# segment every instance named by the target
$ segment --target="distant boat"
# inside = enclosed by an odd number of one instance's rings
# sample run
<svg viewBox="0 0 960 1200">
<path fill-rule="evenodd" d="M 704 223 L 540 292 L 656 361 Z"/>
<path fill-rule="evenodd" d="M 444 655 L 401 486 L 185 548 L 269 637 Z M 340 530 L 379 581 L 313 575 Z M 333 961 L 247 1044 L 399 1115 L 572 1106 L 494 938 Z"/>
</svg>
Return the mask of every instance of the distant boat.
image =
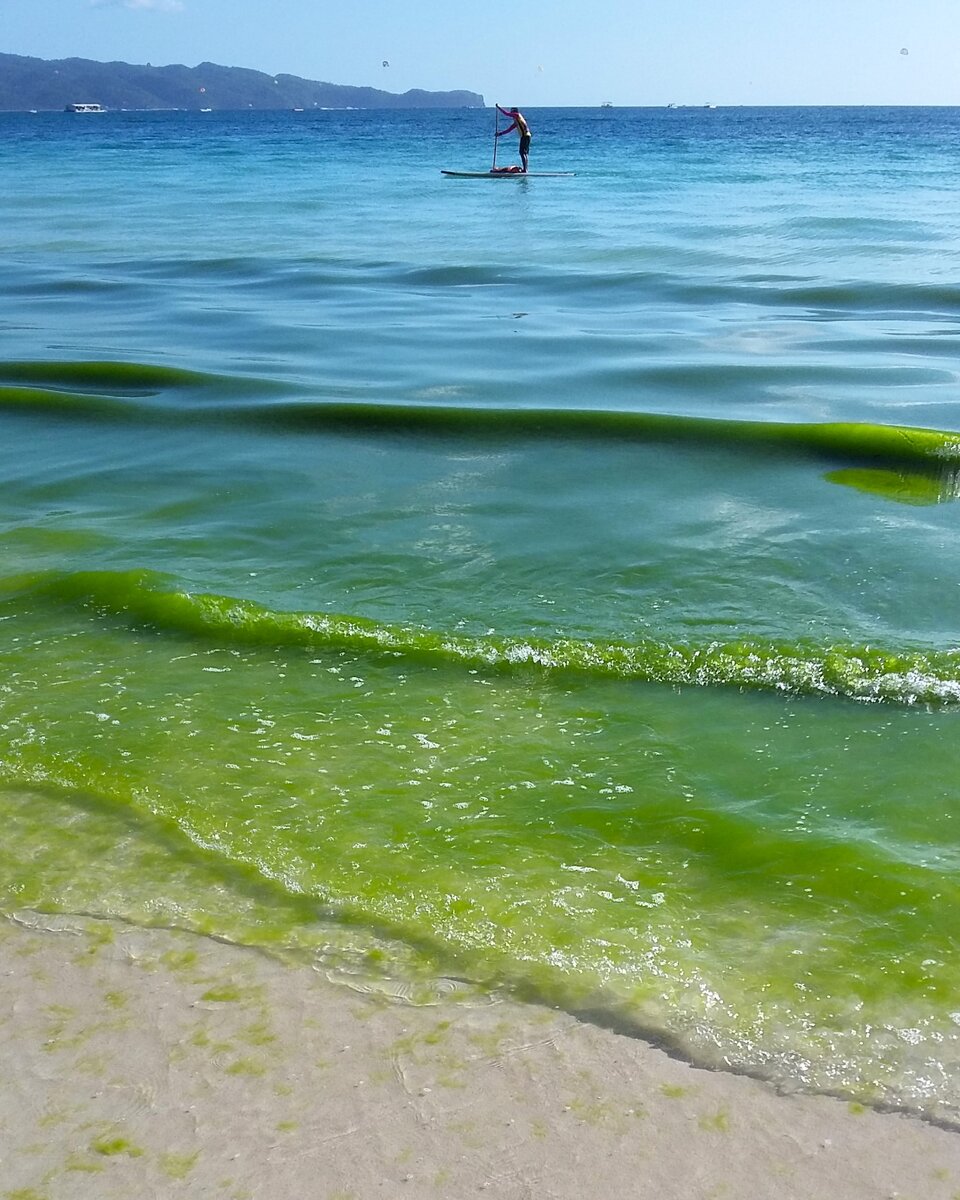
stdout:
<svg viewBox="0 0 960 1200">
<path fill-rule="evenodd" d="M 604 101 L 600 106 L 602 108 L 612 108 L 613 106 L 612 102 L 608 101 Z"/>
<path fill-rule="evenodd" d="M 104 113 L 108 110 L 98 103 L 71 103 L 66 105 L 64 111 L 74 113 Z"/>
<path fill-rule="evenodd" d="M 199 111 L 202 113 L 210 113 L 213 111 L 212 108 L 207 107 L 209 108 L 201 108 Z"/>
</svg>

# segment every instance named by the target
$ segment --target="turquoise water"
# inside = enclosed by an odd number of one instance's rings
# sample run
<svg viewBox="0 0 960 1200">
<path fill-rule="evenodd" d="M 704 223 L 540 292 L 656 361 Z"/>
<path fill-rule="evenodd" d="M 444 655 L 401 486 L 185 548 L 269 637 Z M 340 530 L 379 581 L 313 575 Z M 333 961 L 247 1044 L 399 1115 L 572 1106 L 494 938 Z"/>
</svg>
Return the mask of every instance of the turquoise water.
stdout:
<svg viewBox="0 0 960 1200">
<path fill-rule="evenodd" d="M 957 407 L 960 245 L 955 189 L 960 110 L 608 110 L 532 110 L 532 170 L 577 170 L 575 179 L 455 180 L 439 171 L 489 166 L 493 121 L 486 111 L 0 115 L 4 191 L 0 379 L 0 806 L 4 819 L 0 911 L 88 912 L 197 930 L 263 947 L 416 1001 L 448 988 L 506 989 L 650 1036 L 697 1060 L 960 1123 L 957 782 L 960 423 Z"/>
</svg>

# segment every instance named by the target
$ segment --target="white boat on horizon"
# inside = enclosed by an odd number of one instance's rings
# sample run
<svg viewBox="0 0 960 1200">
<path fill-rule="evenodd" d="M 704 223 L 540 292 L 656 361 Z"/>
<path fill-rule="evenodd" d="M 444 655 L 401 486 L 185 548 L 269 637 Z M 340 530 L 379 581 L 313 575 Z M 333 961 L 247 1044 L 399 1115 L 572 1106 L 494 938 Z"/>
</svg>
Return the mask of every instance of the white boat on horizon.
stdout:
<svg viewBox="0 0 960 1200">
<path fill-rule="evenodd" d="M 68 103 L 63 111 L 73 113 L 105 113 L 108 109 L 97 103 Z"/>
</svg>

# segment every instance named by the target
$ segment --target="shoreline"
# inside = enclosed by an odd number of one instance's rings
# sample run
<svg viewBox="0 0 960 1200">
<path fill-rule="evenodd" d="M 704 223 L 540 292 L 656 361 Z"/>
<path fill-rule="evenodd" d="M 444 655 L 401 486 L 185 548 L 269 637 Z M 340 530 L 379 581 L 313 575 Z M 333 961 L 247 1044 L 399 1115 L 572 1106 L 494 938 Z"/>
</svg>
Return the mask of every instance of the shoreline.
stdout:
<svg viewBox="0 0 960 1200">
<path fill-rule="evenodd" d="M 138 1196 L 243 1200 L 361 1200 L 374 1196 L 458 1197 L 475 1194 L 572 1200 L 595 1192 L 669 1200 L 732 1197 L 954 1200 L 960 1191 L 960 1135 L 912 1117 L 875 1111 L 822 1095 L 785 1094 L 754 1078 L 695 1067 L 645 1043 L 549 1008 L 469 995 L 418 1007 L 331 981 L 310 968 L 285 965 L 261 953 L 185 932 L 143 929 L 104 919 L 26 914 L 0 922 L 1 1069 L 6 1082 L 0 1102 L 0 1200 L 106 1200 Z"/>
</svg>

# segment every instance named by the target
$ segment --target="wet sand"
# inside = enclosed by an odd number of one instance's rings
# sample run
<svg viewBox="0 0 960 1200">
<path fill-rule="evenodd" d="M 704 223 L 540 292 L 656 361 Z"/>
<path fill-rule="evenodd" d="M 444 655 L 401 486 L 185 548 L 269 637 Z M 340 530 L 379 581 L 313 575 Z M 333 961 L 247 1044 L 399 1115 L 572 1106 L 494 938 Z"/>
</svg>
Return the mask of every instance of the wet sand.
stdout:
<svg viewBox="0 0 960 1200">
<path fill-rule="evenodd" d="M 217 1197 L 233 1200 L 364 1200 L 368 1197 L 458 1198 L 483 1193 L 498 1197 L 572 1200 L 593 1195 L 684 1200 L 708 1198 L 956 1200 L 960 1193 L 960 1135 L 906 1116 L 870 1111 L 830 1097 L 780 1094 L 760 1080 L 694 1068 L 635 1038 L 624 1037 L 547 1008 L 457 995 L 430 1006 L 414 1006 L 332 982 L 311 968 L 287 966 L 257 952 L 178 932 L 147 931 L 105 921 L 26 914 L 0 924 L 0 1199 L 7 1200 L 115 1200 Z"/>
</svg>

